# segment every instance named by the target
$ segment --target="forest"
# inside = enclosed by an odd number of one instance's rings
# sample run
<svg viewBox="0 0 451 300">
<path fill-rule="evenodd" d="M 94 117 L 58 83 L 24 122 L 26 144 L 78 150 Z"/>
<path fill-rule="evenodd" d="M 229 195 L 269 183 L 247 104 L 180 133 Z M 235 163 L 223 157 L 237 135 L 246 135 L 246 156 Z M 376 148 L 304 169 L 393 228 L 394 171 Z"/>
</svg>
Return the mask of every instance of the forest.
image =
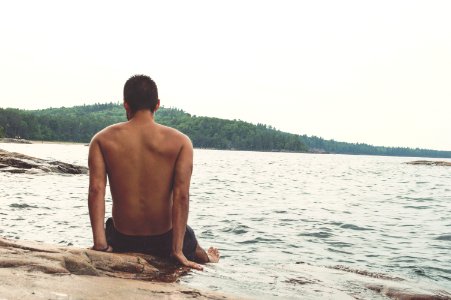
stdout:
<svg viewBox="0 0 451 300">
<path fill-rule="evenodd" d="M 253 124 L 239 120 L 228 120 L 216 118 L 192 115 L 177 108 L 166 108 L 162 107 L 155 113 L 155 118 L 158 123 L 175 128 L 189 136 L 193 143 L 194 147 L 201 148 L 234 150 L 269 151 L 325 153 L 346 154 L 398 156 L 451 158 L 451 151 L 441 151 L 415 148 L 374 146 L 361 143 L 350 143 L 324 139 L 320 137 L 294 134 L 283 132 L 265 124 Z M 121 104 L 117 103 L 98 104 L 45 109 L 39 110 L 22 110 L 10 108 L 0 108 L 0 137 L 20 138 L 39 141 L 62 141 L 88 143 L 96 132 L 114 123 L 126 121 L 125 111 Z"/>
<path fill-rule="evenodd" d="M 0 109 L 0 137 L 18 137 L 29 140 L 48 141 L 64 141 L 88 143 L 96 132 L 114 123 L 126 121 L 125 111 L 122 105 L 113 103 L 77 106 L 68 108 L 53 108 L 38 110 Z M 239 150 L 270 151 L 307 152 L 308 148 L 301 140 L 298 135 L 283 132 L 262 124 L 255 125 L 247 122 L 226 120 L 217 118 L 193 116 L 179 109 L 162 107 L 155 113 L 155 118 L 158 123 L 175 128 L 189 136 L 195 147 L 200 148 Z"/>
</svg>

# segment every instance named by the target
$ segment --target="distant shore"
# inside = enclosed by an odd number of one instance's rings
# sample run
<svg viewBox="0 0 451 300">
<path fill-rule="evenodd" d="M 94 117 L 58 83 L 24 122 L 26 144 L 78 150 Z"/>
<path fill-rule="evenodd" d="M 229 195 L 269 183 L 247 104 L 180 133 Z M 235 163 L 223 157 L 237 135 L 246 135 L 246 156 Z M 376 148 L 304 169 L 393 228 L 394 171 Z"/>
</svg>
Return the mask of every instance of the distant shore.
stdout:
<svg viewBox="0 0 451 300">
<path fill-rule="evenodd" d="M 76 142 L 58 141 L 43 141 L 31 140 L 33 141 L 29 141 L 33 144 L 57 144 L 80 145 L 89 145 L 89 143 Z"/>
<path fill-rule="evenodd" d="M 427 158 L 434 159 L 434 161 L 427 160 L 428 161 L 421 161 L 427 163 L 417 163 L 417 161 L 410 162 L 406 162 L 407 164 L 418 165 L 420 164 L 425 165 L 449 165 L 447 161 L 443 164 L 442 161 L 435 161 L 438 157 L 413 156 L 399 155 L 368 154 L 348 153 L 337 153 L 324 151 L 323 149 L 310 149 L 305 152 L 292 151 L 286 150 L 261 150 L 239 149 L 232 148 L 230 149 L 223 149 L 208 147 L 194 147 L 194 149 L 206 150 L 225 151 L 235 151 L 252 152 L 275 153 L 288 153 L 311 154 L 322 154 L 343 155 L 366 156 L 373 156 L 396 157 L 410 157 Z M 30 144 L 55 144 L 76 145 L 80 145 L 89 146 L 89 143 L 79 142 L 59 141 L 33 140 L 29 140 L 17 138 L 0 138 L 0 143 L 7 143 Z"/>
<path fill-rule="evenodd" d="M 12 143 L 27 144 L 31 144 L 32 142 L 28 140 L 17 138 L 0 138 L 0 142 L 3 143 Z"/>
<path fill-rule="evenodd" d="M 9 143 L 28 144 L 78 144 L 87 145 L 87 143 L 77 142 L 57 141 L 49 141 L 33 140 L 29 140 L 17 138 L 0 138 L 0 143 Z"/>
</svg>

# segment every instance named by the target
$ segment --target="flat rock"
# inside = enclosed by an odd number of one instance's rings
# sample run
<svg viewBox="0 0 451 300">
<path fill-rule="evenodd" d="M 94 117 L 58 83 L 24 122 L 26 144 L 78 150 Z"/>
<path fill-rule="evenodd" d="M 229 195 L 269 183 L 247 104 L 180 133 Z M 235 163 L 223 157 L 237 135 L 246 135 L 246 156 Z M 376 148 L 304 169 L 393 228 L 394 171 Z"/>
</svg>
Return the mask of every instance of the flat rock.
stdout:
<svg viewBox="0 0 451 300">
<path fill-rule="evenodd" d="M 437 166 L 451 166 L 451 162 L 443 161 L 436 161 L 422 160 L 418 160 L 416 161 L 406 162 L 406 164 L 416 165 L 420 165 Z"/>
<path fill-rule="evenodd" d="M 14 152 L 11 152 L 0 149 L 0 172 L 19 173 L 47 173 L 70 174 L 88 174 L 88 169 L 87 167 L 75 165 L 53 160 L 49 160 L 37 158 Z"/>
<path fill-rule="evenodd" d="M 58 247 L 28 242 L 18 242 L 0 238 L 0 268 L 18 268 L 32 272 L 37 271 L 49 274 L 67 274 L 82 275 L 103 276 L 151 281 L 175 282 L 180 275 L 187 273 L 188 269 L 179 267 L 165 260 L 150 255 L 140 254 L 124 254 L 110 253 L 70 247 Z"/>
<path fill-rule="evenodd" d="M 125 254 L 109 253 L 71 247 L 59 247 L 29 242 L 7 240 L 0 237 L 0 299 L 101 299 L 183 299 L 187 298 L 210 299 L 229 299 L 228 297 L 217 293 L 200 291 L 178 284 L 174 283 L 180 276 L 187 273 L 189 269 L 180 267 L 168 261 L 149 255 L 130 253 Z"/>
</svg>

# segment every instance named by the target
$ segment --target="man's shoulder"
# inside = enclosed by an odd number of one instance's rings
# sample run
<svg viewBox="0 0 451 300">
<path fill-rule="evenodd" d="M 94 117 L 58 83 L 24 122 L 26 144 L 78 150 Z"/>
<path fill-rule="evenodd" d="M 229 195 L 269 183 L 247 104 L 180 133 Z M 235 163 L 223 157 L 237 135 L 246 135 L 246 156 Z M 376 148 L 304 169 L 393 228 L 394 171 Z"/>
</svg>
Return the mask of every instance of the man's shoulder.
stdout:
<svg viewBox="0 0 451 300">
<path fill-rule="evenodd" d="M 160 130 L 161 133 L 171 138 L 172 139 L 176 139 L 181 141 L 182 142 L 187 142 L 191 143 L 191 141 L 189 137 L 180 131 L 174 128 L 170 127 L 160 124 L 158 124 L 158 126 Z"/>
<path fill-rule="evenodd" d="M 126 128 L 126 122 L 120 122 L 122 123 L 118 123 L 110 125 L 96 133 L 92 139 L 92 141 L 99 141 L 105 138 L 107 138 L 111 136 L 113 134 Z"/>
</svg>

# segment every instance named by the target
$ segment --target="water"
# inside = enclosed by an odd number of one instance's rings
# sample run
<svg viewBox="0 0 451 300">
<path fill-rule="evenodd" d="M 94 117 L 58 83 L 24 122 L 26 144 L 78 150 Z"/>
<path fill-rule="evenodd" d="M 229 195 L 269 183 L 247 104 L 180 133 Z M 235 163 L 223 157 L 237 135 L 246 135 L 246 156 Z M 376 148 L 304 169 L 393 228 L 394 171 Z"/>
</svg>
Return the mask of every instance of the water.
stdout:
<svg viewBox="0 0 451 300">
<path fill-rule="evenodd" d="M 321 276 L 319 267 L 342 265 L 352 268 L 404 278 L 418 285 L 432 285 L 451 292 L 451 168 L 407 165 L 402 163 L 414 158 L 273 153 L 195 150 L 195 162 L 191 192 L 190 223 L 203 247 L 213 245 L 219 247 L 223 256 L 220 264 L 207 266 L 204 272 L 195 271 L 181 280 L 184 284 L 252 298 L 296 298 L 303 295 L 322 298 L 299 280 L 304 265 L 316 276 Z M 58 244 L 86 247 L 92 244 L 87 205 L 88 175 L 36 175 L 0 173 L 0 236 Z M 44 158 L 51 158 L 87 166 L 87 147 L 83 145 L 39 144 L 26 145 L 16 144 L 0 144 L 0 148 Z M 350 284 L 336 281 L 340 291 L 352 291 Z M 111 195 L 106 196 L 108 217 L 111 211 Z"/>
</svg>

